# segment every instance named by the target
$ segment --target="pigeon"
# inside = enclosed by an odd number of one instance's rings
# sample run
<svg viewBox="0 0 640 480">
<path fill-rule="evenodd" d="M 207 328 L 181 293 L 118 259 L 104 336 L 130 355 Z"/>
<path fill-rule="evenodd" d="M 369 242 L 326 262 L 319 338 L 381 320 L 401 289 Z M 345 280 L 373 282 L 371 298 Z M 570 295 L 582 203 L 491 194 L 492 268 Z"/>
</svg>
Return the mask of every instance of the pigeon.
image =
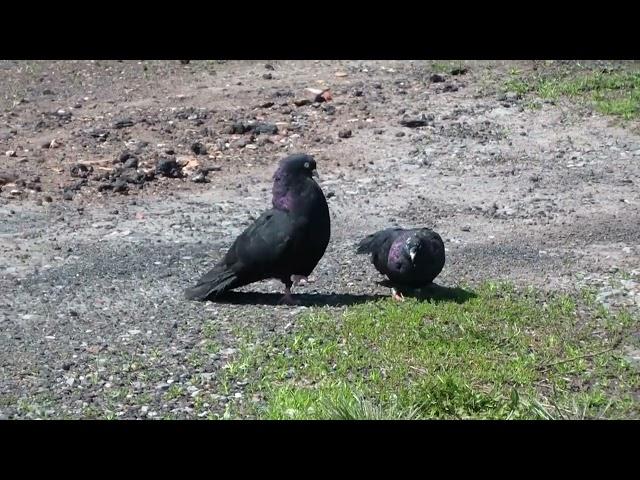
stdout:
<svg viewBox="0 0 640 480">
<path fill-rule="evenodd" d="M 389 228 L 367 236 L 358 244 L 357 253 L 361 254 L 372 253 L 372 262 L 378 271 L 388 277 L 392 285 L 392 297 L 397 300 L 403 300 L 403 296 L 396 287 L 404 287 L 419 288 L 431 284 L 443 269 L 445 262 L 445 251 L 444 244 L 439 234 L 427 228 L 411 229 Z"/>
<path fill-rule="evenodd" d="M 185 291 L 186 298 L 192 300 L 214 299 L 224 292 L 259 281 L 274 278 L 284 282 L 285 294 L 279 303 L 296 304 L 290 293 L 292 285 L 304 284 L 324 254 L 330 239 L 330 217 L 327 202 L 322 190 L 312 177 L 317 175 L 316 162 L 311 156 L 304 154 L 295 154 L 282 159 L 273 177 L 272 208 L 266 211 L 235 240 L 222 260 L 193 286 Z"/>
</svg>

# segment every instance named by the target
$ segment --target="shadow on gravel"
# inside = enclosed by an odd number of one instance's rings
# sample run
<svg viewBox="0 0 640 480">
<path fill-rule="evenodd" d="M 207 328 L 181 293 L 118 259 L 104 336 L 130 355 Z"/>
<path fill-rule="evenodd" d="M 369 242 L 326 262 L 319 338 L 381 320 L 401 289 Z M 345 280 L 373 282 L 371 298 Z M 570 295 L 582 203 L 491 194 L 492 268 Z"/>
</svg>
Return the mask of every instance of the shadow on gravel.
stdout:
<svg viewBox="0 0 640 480">
<path fill-rule="evenodd" d="M 349 306 L 382 299 L 389 299 L 390 295 L 322 294 L 294 294 L 293 297 L 300 306 Z M 474 292 L 458 288 L 450 288 L 434 284 L 421 289 L 407 290 L 402 290 L 403 296 L 425 301 L 452 301 L 458 303 L 463 303 L 477 296 Z M 211 301 L 219 303 L 242 305 L 278 305 L 284 294 L 279 293 L 241 292 L 228 292 Z"/>
<path fill-rule="evenodd" d="M 365 295 L 343 294 L 294 294 L 293 298 L 301 306 L 349 306 L 382 299 L 387 297 L 383 295 Z M 211 301 L 217 303 L 222 303 L 242 305 L 278 305 L 284 294 L 279 293 L 238 292 L 228 292 Z"/>
</svg>

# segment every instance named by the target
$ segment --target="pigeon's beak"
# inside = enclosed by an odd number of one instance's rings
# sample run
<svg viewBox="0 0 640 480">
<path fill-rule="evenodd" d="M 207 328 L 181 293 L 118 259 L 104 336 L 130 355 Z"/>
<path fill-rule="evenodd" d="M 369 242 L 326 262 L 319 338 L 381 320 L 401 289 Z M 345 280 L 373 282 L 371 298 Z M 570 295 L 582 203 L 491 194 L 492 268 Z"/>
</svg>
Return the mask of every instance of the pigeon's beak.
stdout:
<svg viewBox="0 0 640 480">
<path fill-rule="evenodd" d="M 416 251 L 412 249 L 409 253 L 412 264 L 416 255 Z"/>
<path fill-rule="evenodd" d="M 313 177 L 318 181 L 320 181 L 320 177 L 317 170 L 315 168 L 312 172 L 312 177 Z"/>
</svg>

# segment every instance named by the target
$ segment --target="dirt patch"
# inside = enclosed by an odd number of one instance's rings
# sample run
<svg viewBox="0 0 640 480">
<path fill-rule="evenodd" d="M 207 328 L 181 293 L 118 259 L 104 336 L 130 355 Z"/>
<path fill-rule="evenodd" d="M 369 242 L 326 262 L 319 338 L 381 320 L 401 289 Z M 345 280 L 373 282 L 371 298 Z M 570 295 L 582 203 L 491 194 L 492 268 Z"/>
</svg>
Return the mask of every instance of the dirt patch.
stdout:
<svg viewBox="0 0 640 480">
<path fill-rule="evenodd" d="M 218 372 L 231 357 L 239 327 L 257 328 L 267 335 L 281 333 L 300 309 L 272 305 L 270 294 L 282 291 L 277 281 L 242 288 L 268 296 L 244 296 L 224 305 L 184 302 L 181 292 L 219 258 L 236 235 L 270 203 L 271 176 L 279 159 L 293 151 L 315 154 L 332 215 L 332 241 L 309 286 L 297 289 L 308 308 L 326 303 L 336 309 L 389 293 L 367 259 L 354 255 L 354 244 L 364 235 L 391 225 L 434 227 L 445 240 L 448 261 L 438 282 L 452 286 L 506 278 L 521 284 L 570 290 L 581 284 L 602 286 L 621 272 L 638 279 L 640 206 L 640 141 L 633 122 L 624 125 L 563 100 L 532 110 L 516 97 L 504 98 L 501 86 L 513 63 L 470 62 L 464 74 L 436 71 L 430 62 L 270 62 L 272 71 L 262 62 L 30 62 L 3 61 L 0 121 L 0 311 L 1 390 L 9 396 L 0 405 L 3 417 L 43 416 L 192 417 L 197 413 L 220 414 L 231 396 L 243 393 L 241 384 L 220 391 Z M 307 88 L 332 91 L 330 102 L 299 102 Z M 198 405 L 197 390 L 219 390 L 217 404 Z M 207 327 L 211 330 L 212 354 L 195 361 Z M 637 283 L 630 282 L 624 297 L 630 305 L 639 303 Z M 431 81 L 437 72 L 444 81 Z"/>
</svg>

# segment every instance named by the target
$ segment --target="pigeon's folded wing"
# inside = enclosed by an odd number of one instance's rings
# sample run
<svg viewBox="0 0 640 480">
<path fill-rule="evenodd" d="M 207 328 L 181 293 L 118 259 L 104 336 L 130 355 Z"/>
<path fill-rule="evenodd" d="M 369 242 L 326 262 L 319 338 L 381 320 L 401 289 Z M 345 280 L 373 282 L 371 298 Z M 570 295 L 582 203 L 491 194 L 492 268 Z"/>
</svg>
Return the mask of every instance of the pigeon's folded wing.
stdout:
<svg viewBox="0 0 640 480">
<path fill-rule="evenodd" d="M 294 223 L 287 212 L 273 209 L 265 212 L 249 227 L 239 236 L 230 249 L 224 262 L 233 268 L 236 272 L 252 274 L 270 273 L 279 270 L 284 262 L 289 261 L 289 253 L 295 234 Z"/>
</svg>

